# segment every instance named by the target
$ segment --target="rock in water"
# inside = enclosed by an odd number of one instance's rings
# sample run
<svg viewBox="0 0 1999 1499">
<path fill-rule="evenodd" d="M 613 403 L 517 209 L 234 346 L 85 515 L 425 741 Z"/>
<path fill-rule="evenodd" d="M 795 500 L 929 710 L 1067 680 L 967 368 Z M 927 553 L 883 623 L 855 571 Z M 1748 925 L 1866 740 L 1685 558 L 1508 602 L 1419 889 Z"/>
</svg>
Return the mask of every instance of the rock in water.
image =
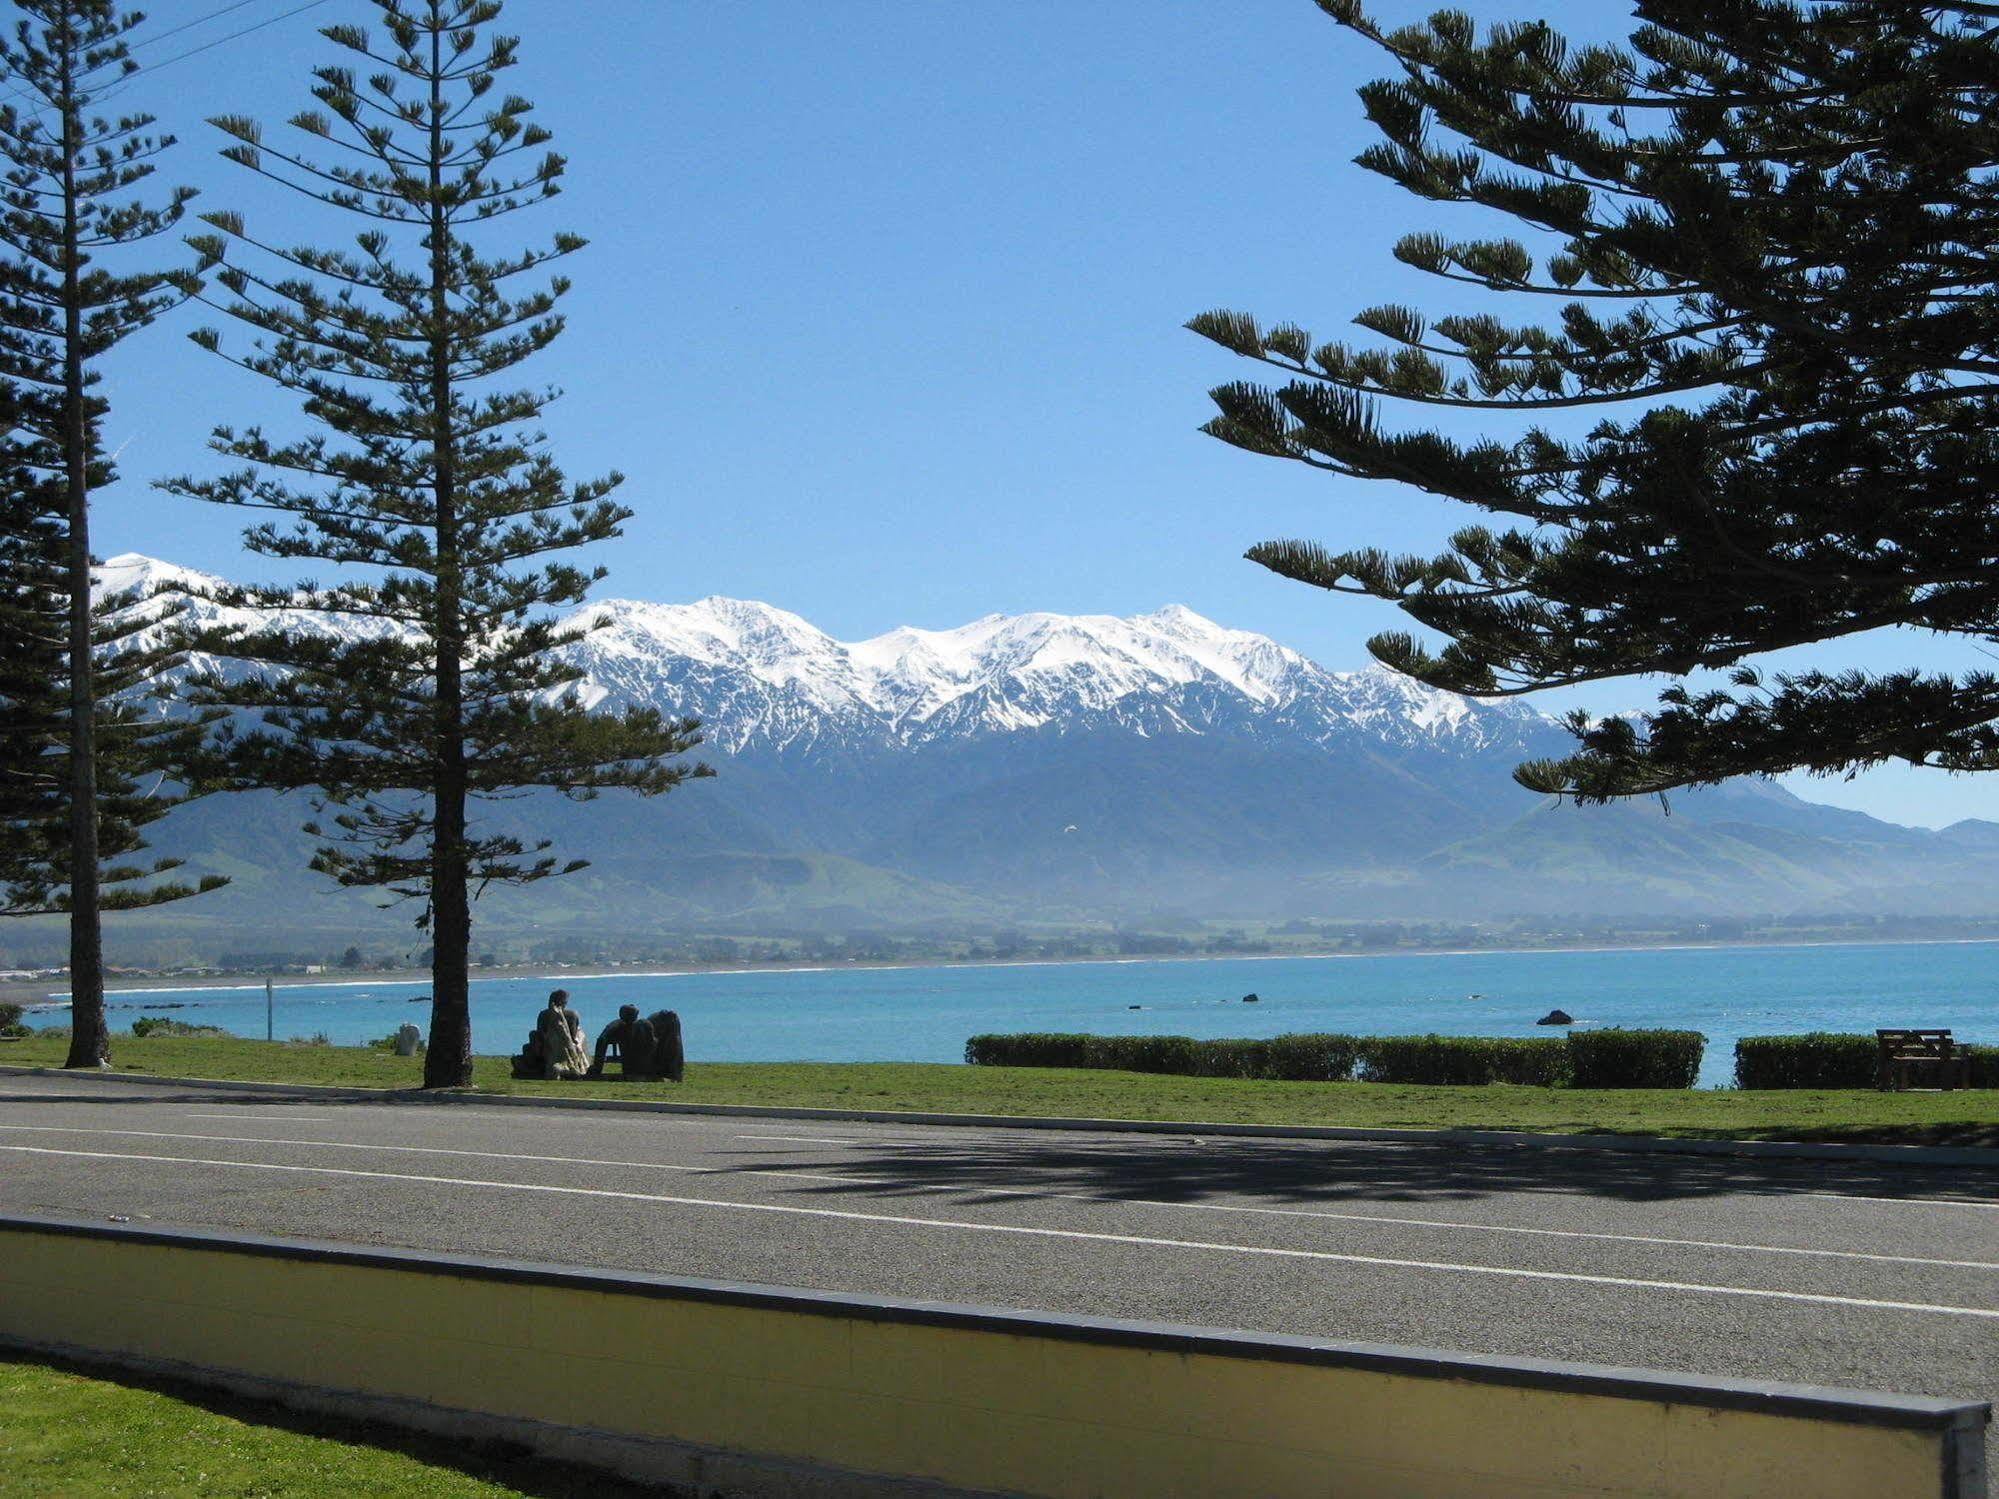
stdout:
<svg viewBox="0 0 1999 1499">
<path fill-rule="evenodd" d="M 1256 1003 L 1260 1002 L 1260 996 L 1253 992 L 1242 996 L 1241 1002 L 1246 1003 Z"/>
<path fill-rule="evenodd" d="M 1535 1022 L 1538 1025 L 1569 1025 L 1574 1023 L 1573 1018 L 1566 1012 L 1557 1008 Z"/>
</svg>

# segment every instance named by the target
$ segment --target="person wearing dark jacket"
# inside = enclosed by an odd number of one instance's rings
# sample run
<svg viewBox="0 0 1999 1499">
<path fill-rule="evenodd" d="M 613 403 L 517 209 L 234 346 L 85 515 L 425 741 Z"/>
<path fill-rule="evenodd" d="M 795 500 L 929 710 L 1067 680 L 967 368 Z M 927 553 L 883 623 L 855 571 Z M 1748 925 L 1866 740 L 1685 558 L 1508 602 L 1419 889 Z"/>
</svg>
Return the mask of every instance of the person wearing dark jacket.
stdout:
<svg viewBox="0 0 1999 1499">
<path fill-rule="evenodd" d="M 634 1005 L 620 1006 L 618 1018 L 605 1028 L 597 1040 L 590 1076 L 601 1077 L 606 1056 L 614 1046 L 625 1077 L 682 1081 L 685 1065 L 680 1021 L 675 1011 L 663 1010 L 643 1019 Z"/>
<path fill-rule="evenodd" d="M 635 1006 L 628 1004 L 620 1007 L 618 1018 L 605 1027 L 598 1037 L 589 1075 L 602 1077 L 606 1053 L 615 1046 L 626 1077 L 655 1076 L 656 1031 L 649 1022 L 641 1018 Z"/>
<path fill-rule="evenodd" d="M 676 1011 L 660 1010 L 648 1018 L 655 1035 L 656 1045 L 654 1064 L 657 1075 L 677 1083 L 684 1079 L 685 1063 L 681 1023 Z"/>
</svg>

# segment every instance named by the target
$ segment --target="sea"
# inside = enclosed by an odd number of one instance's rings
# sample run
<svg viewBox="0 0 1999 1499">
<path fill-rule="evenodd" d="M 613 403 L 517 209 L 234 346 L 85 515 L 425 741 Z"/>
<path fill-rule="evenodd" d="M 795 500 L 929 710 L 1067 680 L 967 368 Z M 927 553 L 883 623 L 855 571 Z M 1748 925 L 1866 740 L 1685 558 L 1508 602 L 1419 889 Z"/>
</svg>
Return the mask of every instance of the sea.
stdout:
<svg viewBox="0 0 1999 1499">
<path fill-rule="evenodd" d="M 1999 942 L 1939 943 L 1790 945 L 1372 955 L 796 968 L 478 979 L 470 986 L 475 1049 L 496 1054 L 518 1049 L 552 987 L 564 987 L 592 1036 L 625 1003 L 681 1015 L 689 1061 L 962 1061 L 967 1037 L 984 1032 L 1035 1031 L 1258 1037 L 1287 1033 L 1557 1035 L 1535 1021 L 1557 1008 L 1579 1025 L 1698 1029 L 1708 1037 L 1701 1084 L 1727 1085 L 1737 1036 L 1822 1030 L 1866 1033 L 1879 1026 L 1949 1027 L 1964 1041 L 1999 1043 Z M 268 1022 L 277 1039 L 323 1035 L 334 1043 L 359 1043 L 387 1035 L 405 1020 L 427 1024 L 428 994 L 419 982 L 276 982 Z M 267 1034 L 266 998 L 262 982 L 109 994 L 114 1032 L 141 1014 L 168 1016 L 254 1038 Z M 58 1024 L 64 996 L 54 993 L 29 1021 Z"/>
</svg>

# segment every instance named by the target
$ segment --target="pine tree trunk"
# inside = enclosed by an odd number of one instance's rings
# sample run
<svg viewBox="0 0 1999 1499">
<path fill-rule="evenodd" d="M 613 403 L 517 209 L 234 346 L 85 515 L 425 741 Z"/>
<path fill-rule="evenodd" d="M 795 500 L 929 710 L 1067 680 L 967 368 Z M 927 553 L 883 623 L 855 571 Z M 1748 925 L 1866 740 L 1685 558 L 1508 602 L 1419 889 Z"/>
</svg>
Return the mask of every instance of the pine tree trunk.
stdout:
<svg viewBox="0 0 1999 1499">
<path fill-rule="evenodd" d="M 431 903 L 434 946 L 432 968 L 432 1009 L 424 1071 L 425 1088 L 469 1086 L 472 1072 L 471 1030 L 469 1012 L 469 958 L 470 924 L 469 895 L 463 855 L 465 797 L 461 762 L 455 792 L 440 782 L 437 798 Z"/>
<path fill-rule="evenodd" d="M 70 65 L 74 55 L 64 36 L 62 119 L 64 154 L 64 403 L 63 439 L 67 470 L 68 665 L 70 686 L 68 768 L 70 811 L 70 978 L 72 1039 L 65 1067 L 80 1068 L 109 1065 L 109 1036 L 104 1007 L 98 845 L 88 497 L 89 434 L 85 407 L 76 190 L 79 118 L 71 91 Z"/>
<path fill-rule="evenodd" d="M 462 552 L 456 483 L 452 401 L 449 285 L 449 226 L 443 200 L 444 113 L 441 83 L 445 67 L 436 6 L 433 2 L 431 44 L 430 177 L 431 405 L 436 516 L 436 757 L 439 764 L 434 799 L 431 895 L 433 950 L 431 1024 L 424 1078 L 425 1087 L 468 1086 L 472 1075 L 469 1005 L 470 912 L 465 840 L 467 791 L 463 714 Z"/>
</svg>

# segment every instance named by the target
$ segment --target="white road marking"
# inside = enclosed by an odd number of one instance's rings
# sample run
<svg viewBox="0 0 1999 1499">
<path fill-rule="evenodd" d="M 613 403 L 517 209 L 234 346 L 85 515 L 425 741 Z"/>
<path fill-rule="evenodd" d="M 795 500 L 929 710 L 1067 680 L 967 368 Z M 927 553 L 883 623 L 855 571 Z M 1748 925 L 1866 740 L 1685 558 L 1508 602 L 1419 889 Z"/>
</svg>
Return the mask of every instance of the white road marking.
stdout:
<svg viewBox="0 0 1999 1499">
<path fill-rule="evenodd" d="M 890 1138 L 880 1140 L 845 1137 L 814 1137 L 778 1134 L 739 1134 L 732 1137 L 739 1140 L 761 1140 L 800 1143 L 885 1146 L 895 1148 L 910 1148 L 927 1142 Z"/>
<path fill-rule="evenodd" d="M 419 1154 L 723 1176 L 745 1175 L 850 1185 L 888 1186 L 900 1190 L 932 1193 L 973 1192 L 988 1195 L 1081 1202 L 1101 1206 L 1124 1206 L 1328 1220 L 1391 1226 L 1702 1249 L 1980 1271 L 1999 1271 L 1999 1262 L 1947 1259 L 1839 1250 L 1481 1223 L 1329 1210 L 1157 1200 L 992 1186 L 981 1183 L 909 1183 L 887 1178 L 754 1167 L 704 1166 L 419 1146 L 77 1127 L 0 1124 L 0 1131 L 75 1134 Z"/>
<path fill-rule="evenodd" d="M 864 1142 L 858 1138 L 848 1137 L 815 1137 L 775 1134 L 736 1134 L 730 1138 L 738 1140 L 767 1140 L 787 1142 L 830 1144 L 859 1144 Z"/>
<path fill-rule="evenodd" d="M 1329 1219 L 1388 1225 L 1488 1233 L 1626 1243 L 1663 1247 L 1720 1250 L 1959 1269 L 1999 1271 L 1999 1262 L 1958 1260 L 1786 1246 L 1777 1246 L 1685 1238 L 1489 1224 L 1315 1209 L 1300 1209 L 1234 1204 L 1152 1202 L 1145 1200 L 1100 1197 L 1084 1199 L 1102 1202 L 1137 1201 L 1147 1206 L 1180 1207 L 1213 1212 Z"/>
<path fill-rule="evenodd" d="M 1999 1321 L 1999 1309 L 1908 1302 L 1791 1291 L 1374 1256 L 1018 1225 L 1006 1225 L 776 1204 L 750 1203 L 594 1188 L 471 1179 L 342 1168 L 0 1145 L 0 1151 L 47 1156 L 199 1166 L 481 1188 L 531 1193 L 587 1197 L 902 1226 L 1188 1250 L 1414 1270 L 1785 1301 Z"/>
<path fill-rule="evenodd" d="M 1855 1201 L 1901 1205 L 1939 1206 L 1999 1211 L 1999 1202 L 1925 1197 L 1896 1197 L 1830 1192 L 1807 1192 L 1788 1194 L 1792 1195 L 1843 1201 Z"/>
<path fill-rule="evenodd" d="M 242 1112 L 226 1113 L 188 1113 L 182 1117 L 193 1119 L 224 1120 L 238 1120 L 242 1119 L 290 1122 L 333 1122 L 333 1116 L 319 1116 L 286 1114 L 254 1114 Z"/>
</svg>

